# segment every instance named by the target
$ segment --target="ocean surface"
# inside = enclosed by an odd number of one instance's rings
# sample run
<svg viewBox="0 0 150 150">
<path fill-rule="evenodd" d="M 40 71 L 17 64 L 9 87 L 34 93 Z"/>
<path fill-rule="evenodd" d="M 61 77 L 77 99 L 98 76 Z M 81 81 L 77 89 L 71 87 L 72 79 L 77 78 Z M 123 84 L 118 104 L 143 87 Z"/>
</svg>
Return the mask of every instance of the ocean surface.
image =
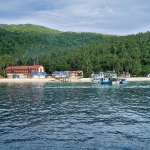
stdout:
<svg viewBox="0 0 150 150">
<path fill-rule="evenodd" d="M 79 150 L 150 150 L 150 82 L 130 82 L 126 85 L 115 85 L 111 86 L 86 83 L 0 83 L 0 150 Z"/>
</svg>

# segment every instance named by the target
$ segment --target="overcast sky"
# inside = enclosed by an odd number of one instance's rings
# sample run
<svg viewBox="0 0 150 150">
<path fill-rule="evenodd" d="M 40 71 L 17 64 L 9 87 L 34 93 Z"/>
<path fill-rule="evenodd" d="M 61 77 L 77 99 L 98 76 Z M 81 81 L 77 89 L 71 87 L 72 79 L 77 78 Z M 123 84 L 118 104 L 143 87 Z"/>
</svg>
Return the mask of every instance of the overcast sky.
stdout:
<svg viewBox="0 0 150 150">
<path fill-rule="evenodd" d="M 150 31 L 150 0 L 1 0 L 0 5 L 0 24 L 25 24 L 29 23 L 43 26 L 62 31 L 90 32 L 108 34 L 123 35 L 136 34 L 142 32 Z"/>
</svg>

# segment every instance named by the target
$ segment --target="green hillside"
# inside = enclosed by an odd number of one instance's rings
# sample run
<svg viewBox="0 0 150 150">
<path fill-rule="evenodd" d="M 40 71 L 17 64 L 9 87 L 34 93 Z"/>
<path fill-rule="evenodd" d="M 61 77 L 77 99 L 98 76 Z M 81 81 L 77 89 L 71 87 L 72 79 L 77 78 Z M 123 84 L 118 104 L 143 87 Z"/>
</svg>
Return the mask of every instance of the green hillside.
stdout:
<svg viewBox="0 0 150 150">
<path fill-rule="evenodd" d="M 51 73 L 56 70 L 77 70 L 79 69 L 84 71 L 84 76 L 89 77 L 92 71 L 97 71 L 95 72 L 110 70 L 115 70 L 116 72 L 125 71 L 129 71 L 131 74 L 143 76 L 145 74 L 150 73 L 150 32 L 143 33 L 139 33 L 135 35 L 122 36 L 108 35 L 80 32 L 82 33 L 70 32 L 63 32 L 56 30 L 51 29 L 41 26 L 29 24 L 19 25 L 10 25 L 0 24 L 0 70 L 1 74 L 5 74 L 4 70 L 7 66 L 12 65 L 29 65 L 40 64 L 44 66 L 47 73 Z"/>
<path fill-rule="evenodd" d="M 12 24 L 14 25 L 0 24 L 0 28 L 3 29 L 4 29 L 10 32 L 21 32 L 25 33 L 30 32 L 45 33 L 56 34 L 62 33 L 61 31 L 55 30 L 45 27 L 37 25 L 29 24 L 24 24 L 16 25 Z"/>
</svg>

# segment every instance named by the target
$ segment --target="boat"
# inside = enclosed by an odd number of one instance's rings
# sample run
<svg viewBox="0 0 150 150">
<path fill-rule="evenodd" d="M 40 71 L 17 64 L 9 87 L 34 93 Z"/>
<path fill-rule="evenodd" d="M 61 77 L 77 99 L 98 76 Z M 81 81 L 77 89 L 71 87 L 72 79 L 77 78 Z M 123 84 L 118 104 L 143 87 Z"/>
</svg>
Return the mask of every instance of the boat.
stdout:
<svg viewBox="0 0 150 150">
<path fill-rule="evenodd" d="M 119 79 L 114 72 L 112 73 L 109 72 L 105 73 L 101 72 L 99 73 L 92 73 L 91 78 L 91 82 L 94 83 L 105 85 L 122 84 L 121 83 L 120 77 Z"/>
<path fill-rule="evenodd" d="M 91 78 L 91 82 L 93 83 L 97 83 L 97 84 L 101 83 L 101 82 L 104 77 L 104 73 L 102 72 L 99 73 L 95 74 L 97 73 L 92 73 Z"/>
<path fill-rule="evenodd" d="M 128 83 L 127 80 L 122 78 L 121 80 L 120 78 L 120 84 L 127 84 Z"/>
<path fill-rule="evenodd" d="M 91 78 L 91 82 L 95 84 L 101 83 L 101 79 L 97 78 L 93 78 L 92 80 Z"/>
<path fill-rule="evenodd" d="M 119 78 L 111 77 L 104 77 L 101 82 L 102 85 L 107 85 L 120 84 L 120 79 Z"/>
<path fill-rule="evenodd" d="M 109 80 L 111 79 L 106 77 L 102 79 L 101 84 L 104 85 L 112 85 L 112 81 Z"/>
</svg>

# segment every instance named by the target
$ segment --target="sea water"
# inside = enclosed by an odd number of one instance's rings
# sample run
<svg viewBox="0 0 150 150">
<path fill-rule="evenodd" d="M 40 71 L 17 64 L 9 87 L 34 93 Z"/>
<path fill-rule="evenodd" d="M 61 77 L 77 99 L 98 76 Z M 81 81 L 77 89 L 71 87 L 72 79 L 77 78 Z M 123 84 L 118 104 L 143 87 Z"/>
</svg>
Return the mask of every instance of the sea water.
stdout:
<svg viewBox="0 0 150 150">
<path fill-rule="evenodd" d="M 150 82 L 130 82 L 126 85 L 111 85 L 111 86 L 88 83 L 36 83 L 0 83 L 0 149 L 3 150 L 62 150 L 66 149 L 71 150 L 150 150 Z"/>
</svg>

